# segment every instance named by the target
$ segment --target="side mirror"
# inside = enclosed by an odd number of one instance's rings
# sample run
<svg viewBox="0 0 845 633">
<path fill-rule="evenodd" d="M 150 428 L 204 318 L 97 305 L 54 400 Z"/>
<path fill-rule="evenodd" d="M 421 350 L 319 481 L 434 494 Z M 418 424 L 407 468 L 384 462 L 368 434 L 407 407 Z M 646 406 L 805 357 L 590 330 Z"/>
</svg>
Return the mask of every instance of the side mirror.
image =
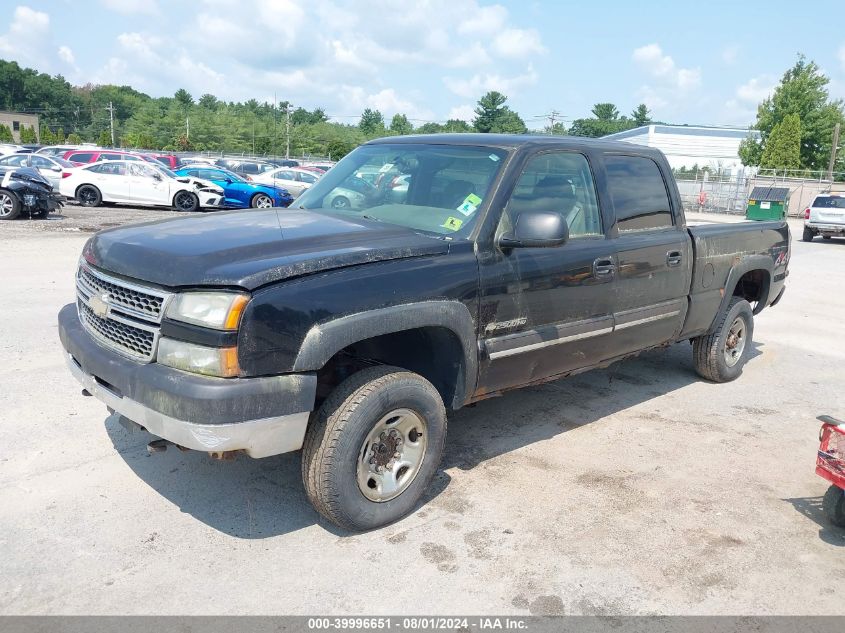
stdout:
<svg viewBox="0 0 845 633">
<path fill-rule="evenodd" d="M 227 184 L 231 184 L 233 181 L 232 179 L 227 177 L 225 180 L 225 181 Z"/>
<path fill-rule="evenodd" d="M 54 165 L 49 169 L 54 172 L 62 172 L 62 169 L 64 169 L 60 166 Z"/>
<path fill-rule="evenodd" d="M 160 181 L 162 180 L 162 176 L 159 174 L 158 173 L 154 173 L 153 176 L 154 179 L 158 181 Z"/>
<path fill-rule="evenodd" d="M 499 240 L 499 247 L 504 248 L 545 247 L 556 247 L 565 243 L 569 238 L 568 226 L 561 214 L 548 212 L 523 212 L 517 218 L 512 232 L 502 235 Z"/>
</svg>

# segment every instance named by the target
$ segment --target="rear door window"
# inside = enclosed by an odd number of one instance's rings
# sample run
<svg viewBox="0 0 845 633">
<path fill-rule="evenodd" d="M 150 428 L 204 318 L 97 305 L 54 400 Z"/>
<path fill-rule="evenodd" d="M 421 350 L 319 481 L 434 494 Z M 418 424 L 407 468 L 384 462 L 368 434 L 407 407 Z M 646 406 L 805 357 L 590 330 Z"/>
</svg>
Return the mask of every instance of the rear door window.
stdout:
<svg viewBox="0 0 845 633">
<path fill-rule="evenodd" d="M 664 229 L 673 227 L 673 218 L 667 188 L 657 164 L 651 159 L 643 156 L 605 155 L 605 162 L 609 189 L 611 194 L 616 215 L 619 232 Z"/>
<path fill-rule="evenodd" d="M 816 208 L 822 208 L 845 209 L 845 197 L 818 196 L 815 200 L 812 206 Z"/>
<path fill-rule="evenodd" d="M 95 153 L 89 152 L 79 152 L 72 154 L 68 157 L 69 162 L 70 161 L 83 163 L 90 162 Z"/>
</svg>

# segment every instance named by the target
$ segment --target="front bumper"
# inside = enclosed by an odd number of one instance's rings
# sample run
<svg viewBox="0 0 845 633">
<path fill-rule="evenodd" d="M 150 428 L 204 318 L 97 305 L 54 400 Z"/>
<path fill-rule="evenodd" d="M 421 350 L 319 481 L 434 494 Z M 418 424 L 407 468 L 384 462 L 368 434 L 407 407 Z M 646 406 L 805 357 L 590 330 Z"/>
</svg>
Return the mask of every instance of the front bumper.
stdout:
<svg viewBox="0 0 845 633">
<path fill-rule="evenodd" d="M 124 357 L 96 342 L 83 328 L 79 320 L 75 304 L 69 304 L 59 312 L 59 332 L 68 368 L 86 390 L 113 410 L 158 436 L 190 449 L 219 452 L 241 450 L 257 458 L 301 449 L 309 416 L 315 402 L 316 374 L 306 374 L 234 379 L 211 378 L 177 370 L 155 363 L 143 364 Z"/>
</svg>

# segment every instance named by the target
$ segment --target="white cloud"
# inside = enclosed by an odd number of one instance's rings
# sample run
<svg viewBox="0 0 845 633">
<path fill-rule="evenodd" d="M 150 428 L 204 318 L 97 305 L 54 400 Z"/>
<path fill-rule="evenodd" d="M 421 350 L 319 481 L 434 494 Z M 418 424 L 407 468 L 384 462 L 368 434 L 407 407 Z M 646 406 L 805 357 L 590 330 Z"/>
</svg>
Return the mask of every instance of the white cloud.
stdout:
<svg viewBox="0 0 845 633">
<path fill-rule="evenodd" d="M 508 10 L 504 7 L 500 5 L 490 5 L 492 6 L 479 7 L 462 21 L 459 25 L 457 31 L 462 34 L 481 36 L 486 36 L 493 35 L 505 25 L 508 19 Z"/>
<path fill-rule="evenodd" d="M 843 70 L 845 70 L 845 44 L 843 44 L 839 49 L 838 54 L 838 58 L 842 67 Z"/>
<path fill-rule="evenodd" d="M 156 0 L 100 0 L 102 6 L 111 11 L 125 15 L 135 15 L 140 14 L 155 15 L 159 13 L 158 6 Z"/>
<path fill-rule="evenodd" d="M 44 42 L 49 39 L 50 29 L 50 19 L 48 14 L 25 6 L 17 6 L 13 14 L 7 32 L 0 36 L 0 56 L 17 61 L 24 65 L 33 65 L 41 69 L 45 67 L 51 68 L 51 60 L 45 57 Z"/>
<path fill-rule="evenodd" d="M 773 76 L 767 75 L 763 75 L 758 77 L 754 77 L 744 84 L 738 86 L 735 92 L 736 97 L 739 101 L 756 105 L 768 97 L 773 91 L 776 85 L 776 80 Z"/>
<path fill-rule="evenodd" d="M 524 58 L 545 53 L 546 49 L 543 45 L 539 33 L 534 29 L 511 29 L 504 30 L 495 37 L 492 48 L 499 56 L 509 58 Z"/>
<path fill-rule="evenodd" d="M 638 66 L 653 77 L 668 85 L 672 85 L 682 90 L 686 90 L 697 87 L 701 82 L 701 72 L 699 68 L 679 68 L 672 57 L 664 53 L 659 44 L 653 43 L 635 49 L 632 56 Z"/>
<path fill-rule="evenodd" d="M 67 46 L 63 45 L 58 48 L 57 54 L 59 58 L 64 62 L 71 65 L 75 64 L 75 57 L 72 50 Z"/>
<path fill-rule="evenodd" d="M 539 76 L 530 64 L 523 73 L 515 76 L 506 76 L 494 73 L 478 73 L 467 79 L 451 77 L 445 77 L 444 82 L 449 90 L 460 97 L 469 98 L 477 97 L 491 90 L 502 92 L 508 96 L 512 96 L 523 88 L 536 84 Z"/>
<path fill-rule="evenodd" d="M 447 120 L 456 119 L 468 122 L 472 122 L 475 117 L 474 106 L 469 104 L 464 104 L 451 108 L 447 115 Z"/>
</svg>

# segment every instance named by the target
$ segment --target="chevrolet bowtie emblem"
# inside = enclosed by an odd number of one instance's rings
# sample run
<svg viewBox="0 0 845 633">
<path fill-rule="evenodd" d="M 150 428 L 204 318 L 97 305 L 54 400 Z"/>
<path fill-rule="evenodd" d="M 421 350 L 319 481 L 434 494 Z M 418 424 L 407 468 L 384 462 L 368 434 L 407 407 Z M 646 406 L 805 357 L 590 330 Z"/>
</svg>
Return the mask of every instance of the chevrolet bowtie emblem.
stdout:
<svg viewBox="0 0 845 633">
<path fill-rule="evenodd" d="M 109 308 L 109 297 L 108 293 L 103 293 L 99 295 L 92 295 L 88 300 L 88 306 L 97 317 L 104 318 L 107 316 Z"/>
</svg>

